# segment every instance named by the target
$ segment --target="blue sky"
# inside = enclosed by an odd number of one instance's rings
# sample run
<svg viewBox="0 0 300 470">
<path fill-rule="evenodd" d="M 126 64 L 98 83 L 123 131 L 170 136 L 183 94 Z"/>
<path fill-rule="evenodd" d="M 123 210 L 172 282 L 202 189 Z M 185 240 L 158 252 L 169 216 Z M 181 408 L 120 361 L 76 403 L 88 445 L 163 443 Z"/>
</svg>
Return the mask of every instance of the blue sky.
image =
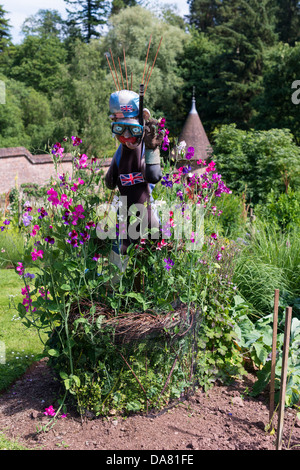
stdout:
<svg viewBox="0 0 300 470">
<path fill-rule="evenodd" d="M 10 23 L 12 27 L 11 32 L 14 43 L 18 43 L 22 40 L 22 36 L 20 34 L 21 27 L 24 21 L 27 17 L 35 14 L 40 9 L 49 9 L 58 10 L 64 19 L 66 15 L 65 9 L 66 3 L 62 0 L 0 0 L 0 4 L 4 6 L 4 8 L 8 13 L 6 17 L 10 19 Z M 188 14 L 188 9 L 187 0 L 180 0 L 168 1 L 166 0 L 161 2 L 156 2 L 159 4 L 169 4 L 176 5 L 178 8 L 179 14 L 184 15 Z"/>
</svg>

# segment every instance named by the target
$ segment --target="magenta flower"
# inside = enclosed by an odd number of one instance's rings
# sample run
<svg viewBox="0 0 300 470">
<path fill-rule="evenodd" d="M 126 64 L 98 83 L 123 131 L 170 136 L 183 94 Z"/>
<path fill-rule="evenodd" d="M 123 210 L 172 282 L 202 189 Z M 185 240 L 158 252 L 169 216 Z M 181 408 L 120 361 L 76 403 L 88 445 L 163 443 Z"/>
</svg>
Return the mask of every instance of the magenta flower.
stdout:
<svg viewBox="0 0 300 470">
<path fill-rule="evenodd" d="M 44 415 L 45 415 L 49 416 L 54 417 L 56 413 L 52 405 L 47 408 L 45 408 L 45 410 Z"/>
<path fill-rule="evenodd" d="M 216 260 L 220 261 L 219 260 L 223 257 L 222 256 L 221 252 L 218 252 L 216 256 Z"/>
<path fill-rule="evenodd" d="M 56 206 L 61 204 L 60 200 L 59 200 L 57 192 L 52 188 L 51 189 L 47 191 L 48 196 L 49 194 L 48 201 L 50 202 L 54 205 Z"/>
<path fill-rule="evenodd" d="M 22 263 L 23 262 L 18 262 L 19 267 L 18 265 L 16 268 L 16 272 L 17 270 L 18 275 L 22 276 L 24 273 L 24 267 Z"/>
<path fill-rule="evenodd" d="M 63 208 L 64 206 L 67 210 L 69 207 L 72 203 L 72 199 L 68 200 L 68 198 L 66 194 L 62 194 L 61 198 L 61 202 L 60 202 L 63 206 Z"/>
<path fill-rule="evenodd" d="M 88 157 L 86 156 L 88 155 L 83 154 L 81 156 L 80 154 L 79 165 L 79 169 L 86 168 L 87 164 Z"/>
<path fill-rule="evenodd" d="M 82 140 L 78 137 L 73 136 L 71 137 L 73 142 L 73 146 L 79 146 L 82 142 Z"/>
<path fill-rule="evenodd" d="M 29 234 L 33 237 L 36 235 L 40 228 L 38 225 L 34 225 L 32 232 Z"/>
<path fill-rule="evenodd" d="M 216 233 L 212 233 L 211 236 L 211 238 L 216 239 L 217 239 L 217 234 Z"/>
<path fill-rule="evenodd" d="M 86 217 L 83 215 L 84 209 L 82 205 L 77 205 L 75 208 L 74 212 L 72 214 L 73 219 L 72 222 L 73 225 L 77 225 L 78 220 L 79 218 L 82 219 Z"/>
<path fill-rule="evenodd" d="M 43 258 L 43 254 L 44 254 L 43 250 L 38 250 L 37 252 L 36 247 L 32 253 L 31 251 L 32 260 L 35 261 L 40 257 L 42 260 Z"/>
</svg>

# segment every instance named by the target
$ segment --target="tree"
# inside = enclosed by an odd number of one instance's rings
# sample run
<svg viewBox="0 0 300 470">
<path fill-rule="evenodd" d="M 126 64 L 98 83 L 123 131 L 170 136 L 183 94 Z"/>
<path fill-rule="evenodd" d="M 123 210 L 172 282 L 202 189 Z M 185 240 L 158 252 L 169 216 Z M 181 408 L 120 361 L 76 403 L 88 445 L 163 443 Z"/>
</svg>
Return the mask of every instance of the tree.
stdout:
<svg viewBox="0 0 300 470">
<path fill-rule="evenodd" d="M 300 75 L 300 44 L 296 44 L 294 47 L 287 44 L 279 43 L 265 53 L 262 83 L 263 90 L 253 101 L 254 115 L 251 121 L 251 125 L 258 129 L 270 129 L 275 127 L 290 129 L 298 144 L 300 144 L 300 114 L 299 112 L 300 104 L 298 99 L 299 95 L 300 82 L 298 82 Z"/>
<path fill-rule="evenodd" d="M 29 36 L 25 38 L 22 44 L 16 46 L 15 51 L 9 73 L 9 76 L 28 85 L 33 87 L 38 91 L 44 92 L 50 96 L 53 94 L 54 90 L 60 87 L 63 77 L 63 65 L 66 59 L 66 51 L 63 45 L 57 37 L 53 36 L 47 37 Z"/>
<path fill-rule="evenodd" d="M 66 3 L 72 7 L 71 9 L 66 8 L 69 15 L 68 21 L 71 22 L 73 21 L 76 25 L 81 27 L 82 33 L 85 41 L 88 42 L 93 38 L 101 37 L 101 27 L 106 23 L 107 19 L 110 9 L 110 4 L 108 0 L 65 0 Z M 73 8 L 76 11 L 72 11 Z"/>
<path fill-rule="evenodd" d="M 11 38 L 10 31 L 10 26 L 9 22 L 10 21 L 5 18 L 6 13 L 7 13 L 1 5 L 0 6 L 0 53 L 3 53 L 4 51 L 10 43 Z"/>
<path fill-rule="evenodd" d="M 218 19 L 220 6 L 222 5 L 222 0 L 186 0 L 189 5 L 189 14 L 187 17 L 190 25 L 194 26 L 199 30 L 203 32 L 207 32 L 209 28 L 213 27 L 219 23 Z"/>
<path fill-rule="evenodd" d="M 26 36 L 36 35 L 41 37 L 46 36 L 53 36 L 62 39 L 64 35 L 65 24 L 60 14 L 57 10 L 44 9 L 40 9 L 36 14 L 26 18 L 22 26 L 22 33 Z"/>
<path fill-rule="evenodd" d="M 276 31 L 278 32 L 280 40 L 294 46 L 296 42 L 300 40 L 300 2 L 297 0 L 276 0 L 277 8 L 277 12 L 276 16 L 277 18 Z"/>
<path fill-rule="evenodd" d="M 265 49 L 273 44 L 276 39 L 273 20 L 269 17 L 267 7 L 268 0 L 224 0 L 220 9 L 220 23 L 211 30 L 211 36 L 214 40 L 217 47 L 221 47 L 224 51 L 220 54 L 217 72 L 219 79 L 211 91 L 218 101 L 218 113 L 227 117 L 227 122 L 234 122 L 243 128 L 248 126 L 253 113 L 251 100 L 261 92 L 261 81 L 263 62 L 263 57 Z"/>
<path fill-rule="evenodd" d="M 123 9 L 127 7 L 130 7 L 135 6 L 138 4 L 137 0 L 112 0 L 111 15 L 117 14 Z"/>
</svg>

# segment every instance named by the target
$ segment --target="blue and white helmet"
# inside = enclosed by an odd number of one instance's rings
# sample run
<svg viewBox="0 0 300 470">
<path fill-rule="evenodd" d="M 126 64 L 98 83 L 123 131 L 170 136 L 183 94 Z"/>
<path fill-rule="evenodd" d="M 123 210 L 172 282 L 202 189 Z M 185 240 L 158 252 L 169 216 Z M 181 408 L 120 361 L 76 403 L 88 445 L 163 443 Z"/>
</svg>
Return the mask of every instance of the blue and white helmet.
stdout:
<svg viewBox="0 0 300 470">
<path fill-rule="evenodd" d="M 113 93 L 110 95 L 109 106 L 111 114 L 110 118 L 131 118 L 139 116 L 139 96 L 136 92 L 128 90 L 122 90 Z"/>
</svg>

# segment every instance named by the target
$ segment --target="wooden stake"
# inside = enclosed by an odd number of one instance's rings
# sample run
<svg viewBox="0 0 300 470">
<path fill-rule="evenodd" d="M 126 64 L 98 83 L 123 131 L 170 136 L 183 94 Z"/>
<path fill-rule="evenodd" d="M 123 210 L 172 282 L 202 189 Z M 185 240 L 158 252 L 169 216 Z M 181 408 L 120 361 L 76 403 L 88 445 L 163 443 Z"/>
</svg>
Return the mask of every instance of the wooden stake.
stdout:
<svg viewBox="0 0 300 470">
<path fill-rule="evenodd" d="M 273 326 L 273 330 L 272 347 L 271 366 L 270 389 L 270 395 L 269 416 L 270 426 L 273 420 L 274 408 L 275 383 L 275 377 L 276 355 L 277 336 L 278 316 L 279 293 L 279 289 L 275 289 L 274 298 L 274 303 Z"/>
<path fill-rule="evenodd" d="M 292 307 L 287 307 L 286 310 L 285 325 L 284 336 L 283 353 L 282 362 L 281 383 L 279 404 L 278 419 L 277 439 L 276 446 L 276 450 L 282 450 L 282 440 L 283 428 L 284 414 L 285 404 L 286 386 L 287 374 L 288 358 L 290 335 L 291 324 L 292 312 Z"/>
<path fill-rule="evenodd" d="M 146 67 L 147 64 L 149 51 L 152 38 L 152 33 L 150 37 L 150 38 L 147 52 L 146 57 L 144 68 L 143 75 L 141 83 L 143 84 L 144 83 L 144 79 Z"/>
<path fill-rule="evenodd" d="M 125 70 L 126 78 L 127 90 L 129 89 L 128 86 L 128 82 L 127 71 L 126 60 L 125 53 L 125 49 L 123 49 L 124 60 Z"/>
<path fill-rule="evenodd" d="M 115 84 L 116 90 L 118 90 L 118 87 L 114 76 L 112 71 L 111 67 L 108 57 L 107 53 L 106 55 L 105 53 L 108 63 L 111 73 L 112 76 Z"/>
<path fill-rule="evenodd" d="M 111 49 L 110 48 L 110 52 L 114 68 L 117 80 L 119 86 L 119 90 L 121 89 L 119 81 L 117 72 L 114 61 Z"/>
<path fill-rule="evenodd" d="M 156 60 L 161 44 L 163 37 L 161 37 L 159 45 L 155 56 L 151 70 L 149 76 L 145 90 L 145 94 L 149 83 L 150 78 L 155 64 Z"/>
<path fill-rule="evenodd" d="M 123 89 L 125 89 L 124 85 L 122 72 L 121 67 L 121 65 L 119 57 L 118 58 L 119 65 L 121 76 L 122 81 Z"/>
</svg>

